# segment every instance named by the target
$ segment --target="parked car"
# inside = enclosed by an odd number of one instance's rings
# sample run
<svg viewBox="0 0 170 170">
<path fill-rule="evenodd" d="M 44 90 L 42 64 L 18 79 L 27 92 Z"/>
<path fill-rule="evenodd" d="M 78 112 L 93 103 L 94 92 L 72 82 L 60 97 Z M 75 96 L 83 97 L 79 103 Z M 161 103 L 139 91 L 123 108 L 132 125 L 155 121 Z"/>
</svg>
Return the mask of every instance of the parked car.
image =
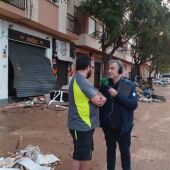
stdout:
<svg viewBox="0 0 170 170">
<path fill-rule="evenodd" d="M 161 79 L 155 79 L 154 78 L 153 83 L 159 85 L 164 86 L 168 83 L 167 82 Z"/>
<path fill-rule="evenodd" d="M 170 73 L 165 73 L 161 75 L 162 81 L 164 81 L 168 83 L 166 84 L 170 84 Z"/>
</svg>

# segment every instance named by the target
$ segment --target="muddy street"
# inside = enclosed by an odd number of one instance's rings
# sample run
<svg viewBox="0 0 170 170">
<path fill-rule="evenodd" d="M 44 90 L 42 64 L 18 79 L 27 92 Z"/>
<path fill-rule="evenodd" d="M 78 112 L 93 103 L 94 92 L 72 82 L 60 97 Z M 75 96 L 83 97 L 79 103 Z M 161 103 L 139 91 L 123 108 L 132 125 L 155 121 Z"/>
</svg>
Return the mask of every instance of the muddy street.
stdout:
<svg viewBox="0 0 170 170">
<path fill-rule="evenodd" d="M 7 109 L 3 106 L 0 107 L 0 153 L 6 153 L 15 151 L 16 144 L 19 137 L 23 135 L 23 143 L 22 147 L 26 146 L 29 144 L 39 147 L 43 153 L 53 153 L 61 159 L 62 164 L 58 166 L 58 170 L 67 170 L 70 158 L 72 154 L 72 140 L 67 128 L 67 109 L 62 108 L 48 107 L 44 105 L 25 108 L 21 107 L 9 108 Z M 170 87 L 157 87 L 154 92 L 159 95 L 163 95 L 167 98 L 167 102 L 163 103 L 139 103 L 139 107 L 135 112 L 135 124 L 132 135 L 132 170 L 170 170 L 170 133 L 168 129 L 170 128 Z M 103 134 L 99 127 L 95 132 L 94 140 L 95 146 L 95 150 L 93 154 L 93 159 L 91 163 L 91 170 L 106 170 L 105 151 L 105 142 Z M 117 151 L 117 170 L 121 170 L 119 154 Z"/>
</svg>

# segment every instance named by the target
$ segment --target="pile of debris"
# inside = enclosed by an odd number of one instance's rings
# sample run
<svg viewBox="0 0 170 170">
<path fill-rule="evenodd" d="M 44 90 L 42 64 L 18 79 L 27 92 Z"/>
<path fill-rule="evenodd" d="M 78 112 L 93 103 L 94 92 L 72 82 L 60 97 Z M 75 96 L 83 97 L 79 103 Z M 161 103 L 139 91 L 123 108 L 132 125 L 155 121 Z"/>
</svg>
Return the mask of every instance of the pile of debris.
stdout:
<svg viewBox="0 0 170 170">
<path fill-rule="evenodd" d="M 152 102 L 163 103 L 161 102 L 166 102 L 166 98 L 164 96 L 152 95 L 150 96 L 152 97 L 146 97 L 142 94 L 141 94 L 138 92 L 137 91 L 138 100 L 144 102 L 148 102 L 148 103 Z"/>
<path fill-rule="evenodd" d="M 23 149 L 19 150 L 14 153 L 11 153 L 7 155 L 3 155 L 3 157 L 0 157 L 0 169 L 5 170 L 3 169 L 10 168 L 10 170 L 57 170 L 57 167 L 59 163 L 60 165 L 60 160 L 54 155 L 53 154 L 45 155 L 42 154 L 38 146 L 35 146 L 29 145 Z"/>
<path fill-rule="evenodd" d="M 149 102 L 156 102 L 160 103 L 162 102 L 166 102 L 166 98 L 163 96 L 159 96 L 154 94 L 154 90 L 152 86 L 152 84 L 151 84 L 146 81 L 142 81 L 139 83 L 135 82 L 136 86 L 136 88 L 138 99 L 139 101 L 151 103 Z"/>
<path fill-rule="evenodd" d="M 47 108 L 51 106 L 54 107 L 59 108 L 68 109 L 68 103 L 64 102 L 59 102 L 54 99 L 50 99 L 50 97 L 47 101 L 45 98 L 46 97 L 41 96 L 39 97 L 30 97 L 26 99 L 28 100 L 23 101 L 10 103 L 3 106 L 3 107 L 7 109 L 14 108 L 22 107 L 26 108 L 35 107 L 47 107 Z"/>
</svg>

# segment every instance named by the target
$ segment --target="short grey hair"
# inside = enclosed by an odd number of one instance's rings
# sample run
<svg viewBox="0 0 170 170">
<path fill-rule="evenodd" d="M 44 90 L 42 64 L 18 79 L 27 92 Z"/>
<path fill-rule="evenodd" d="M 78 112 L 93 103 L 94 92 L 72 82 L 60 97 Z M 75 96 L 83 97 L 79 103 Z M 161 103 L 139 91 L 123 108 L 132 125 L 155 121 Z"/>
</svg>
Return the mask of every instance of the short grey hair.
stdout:
<svg viewBox="0 0 170 170">
<path fill-rule="evenodd" d="M 124 69 L 124 65 L 122 61 L 120 60 L 111 59 L 108 61 L 108 65 L 109 65 L 113 63 L 118 63 L 116 64 L 120 67 L 119 68 L 121 67 L 123 71 Z"/>
</svg>

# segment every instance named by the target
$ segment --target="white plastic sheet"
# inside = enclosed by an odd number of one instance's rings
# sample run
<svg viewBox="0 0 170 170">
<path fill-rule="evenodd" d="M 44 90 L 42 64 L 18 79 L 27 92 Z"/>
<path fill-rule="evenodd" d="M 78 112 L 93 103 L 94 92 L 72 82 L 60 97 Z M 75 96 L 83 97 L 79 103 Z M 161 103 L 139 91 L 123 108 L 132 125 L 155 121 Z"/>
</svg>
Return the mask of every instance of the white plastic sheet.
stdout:
<svg viewBox="0 0 170 170">
<path fill-rule="evenodd" d="M 35 162 L 41 165 L 42 164 L 43 164 L 47 165 L 55 162 L 60 161 L 55 155 L 51 154 L 48 155 L 38 154 L 37 158 Z"/>
<path fill-rule="evenodd" d="M 31 170 L 49 170 L 52 168 L 44 166 L 40 166 L 40 165 L 32 161 L 31 159 L 27 158 L 23 158 L 17 162 L 18 164 L 23 165 L 26 169 Z"/>
</svg>

